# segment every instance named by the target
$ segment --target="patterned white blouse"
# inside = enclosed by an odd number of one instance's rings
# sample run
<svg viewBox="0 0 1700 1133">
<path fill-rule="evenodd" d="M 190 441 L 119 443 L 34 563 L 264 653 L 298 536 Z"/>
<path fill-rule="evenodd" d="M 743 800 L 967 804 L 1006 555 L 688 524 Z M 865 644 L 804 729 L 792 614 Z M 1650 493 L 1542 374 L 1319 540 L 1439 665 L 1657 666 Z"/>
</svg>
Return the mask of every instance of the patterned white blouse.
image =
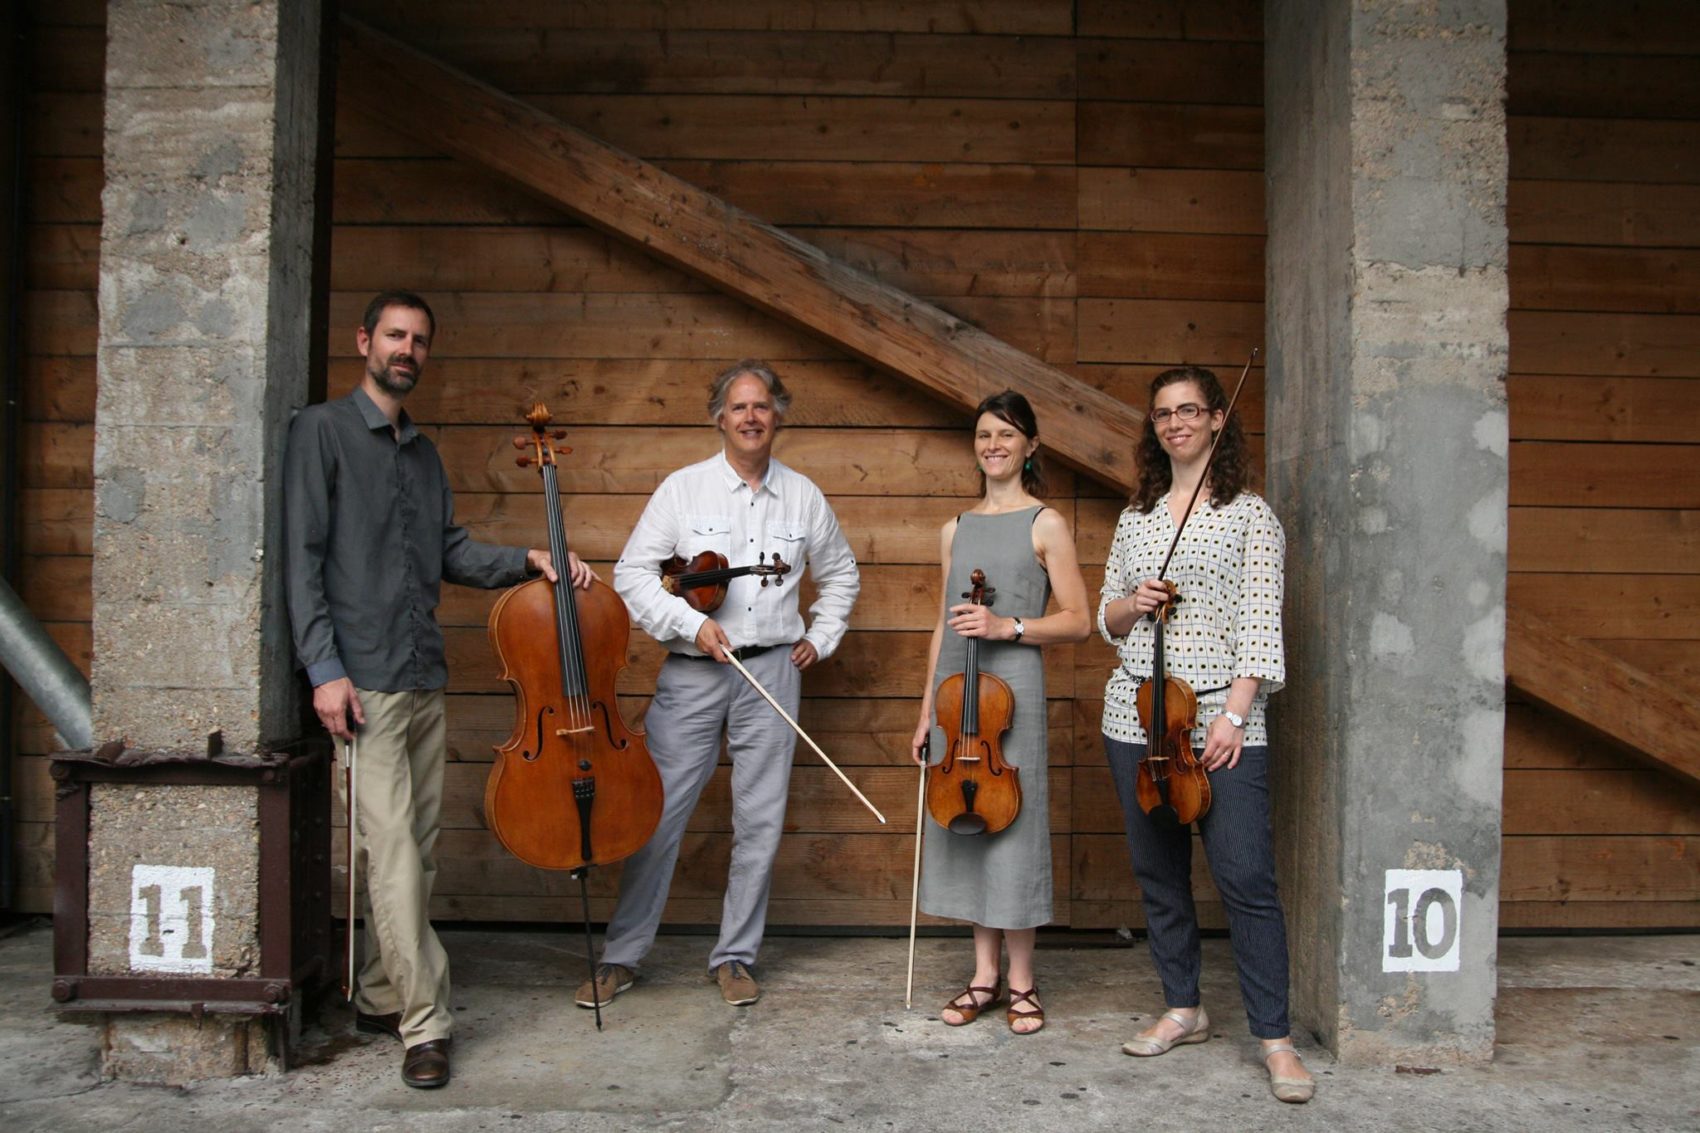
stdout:
<svg viewBox="0 0 1700 1133">
<path fill-rule="evenodd" d="M 1188 681 L 1199 697 L 1199 724 L 1192 743 L 1202 748 L 1207 727 L 1225 707 L 1232 680 L 1252 676 L 1262 681 L 1247 719 L 1246 746 L 1267 745 L 1266 697 L 1283 686 L 1285 674 L 1281 621 L 1284 575 L 1285 536 L 1279 522 L 1262 497 L 1244 491 L 1222 509 L 1203 501 L 1186 526 L 1166 576 L 1177 585 L 1181 599 L 1165 631 L 1165 661 L 1170 674 Z M 1107 605 L 1132 593 L 1142 579 L 1156 576 L 1176 530 L 1165 494 L 1147 515 L 1126 508 L 1121 514 L 1107 562 L 1097 621 L 1100 634 L 1117 649 L 1120 662 L 1106 684 L 1102 732 L 1127 743 L 1146 743 L 1135 706 L 1136 687 L 1152 673 L 1153 622 L 1141 617 L 1124 637 L 1111 636 L 1104 622 Z"/>
</svg>

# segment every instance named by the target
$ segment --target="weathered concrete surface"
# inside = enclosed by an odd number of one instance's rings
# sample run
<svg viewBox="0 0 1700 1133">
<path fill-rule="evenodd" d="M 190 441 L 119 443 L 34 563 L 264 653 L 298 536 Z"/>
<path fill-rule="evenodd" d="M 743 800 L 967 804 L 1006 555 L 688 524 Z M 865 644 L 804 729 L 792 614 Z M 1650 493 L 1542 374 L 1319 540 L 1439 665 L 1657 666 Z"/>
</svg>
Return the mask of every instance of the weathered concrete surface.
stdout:
<svg viewBox="0 0 1700 1133">
<path fill-rule="evenodd" d="M 199 1018 L 179 1014 L 141 1013 L 113 1015 L 108 1019 L 102 1036 L 101 1077 L 155 1086 L 182 1086 L 203 1080 L 261 1073 L 274 1061 L 263 1020 L 255 1017 L 207 1014 Z"/>
<path fill-rule="evenodd" d="M 1293 925 L 1296 1023 L 1316 1030 L 1346 1062 L 1465 1061 L 1489 1058 L 1493 1042 L 1503 731 L 1503 662 L 1508 429 L 1504 396 L 1507 342 L 1504 0 L 1472 0 L 1439 6 L 1344 0 L 1273 0 L 1266 6 L 1269 247 L 1268 489 L 1289 535 L 1289 684 L 1275 704 L 1282 877 Z M 1457 931 L 1458 971 L 1386 971 L 1389 869 L 1458 871 L 1462 891 L 1447 923 Z M 1405 904 L 1404 933 L 1442 933 Z"/>
<path fill-rule="evenodd" d="M 282 527 L 276 482 L 289 408 L 304 402 L 307 375 L 319 64 L 319 3 L 231 0 L 114 0 L 109 6 L 95 456 L 94 730 L 97 743 L 119 738 L 155 750 L 198 751 L 216 728 L 233 751 L 293 738 L 297 717 L 278 556 L 264 553 Z"/>
<path fill-rule="evenodd" d="M 1212 1041 L 1150 1061 L 1127 1058 L 1117 1050 L 1159 1000 L 1146 949 L 1041 943 L 1040 971 L 1051 1022 L 1040 1036 L 1016 1037 L 992 1014 L 965 1028 L 944 1028 L 935 1010 L 965 973 L 967 940 L 924 939 L 917 967 L 918 1007 L 902 1010 L 905 940 L 857 938 L 773 938 L 763 956 L 764 999 L 752 1009 L 728 1009 L 701 974 L 708 938 L 663 936 L 640 984 L 608 1009 L 604 1034 L 569 999 L 582 970 L 580 943 L 560 932 L 445 932 L 456 978 L 456 1078 L 439 1092 L 409 1091 L 399 1080 L 399 1046 L 386 1038 L 356 1037 L 343 1008 L 327 1009 L 295 1071 L 167 1089 L 98 1080 L 98 1032 L 52 1014 L 48 999 L 50 933 L 41 927 L 0 941 L 0 1125 L 10 1133 L 206 1129 L 346 1132 L 352 1129 L 563 1131 L 670 1130 L 926 1130 L 1022 1126 L 1043 1130 L 1350 1129 L 1358 1131 L 1673 1131 L 1700 1128 L 1700 970 L 1694 963 L 1696 937 L 1510 940 L 1503 945 L 1498 1049 L 1493 1063 L 1416 1073 L 1341 1065 L 1301 1038 L 1321 1090 L 1309 1107 L 1284 1107 L 1269 1096 L 1244 1027 L 1225 940 L 1207 940 L 1204 998 L 1215 1022 Z"/>
<path fill-rule="evenodd" d="M 89 974 L 147 975 L 149 968 L 136 968 L 134 950 L 142 950 L 141 963 L 189 954 L 178 969 L 186 971 L 200 960 L 198 975 L 227 978 L 256 977 L 259 973 L 259 828 L 257 791 L 251 787 L 141 785 L 98 783 L 90 787 L 90 850 L 88 888 Z M 213 882 L 209 890 L 192 893 L 195 941 L 170 941 L 170 935 L 188 933 L 181 892 L 152 893 L 152 914 L 144 899 L 140 924 L 133 920 L 136 866 L 179 869 L 190 862 Z"/>
</svg>

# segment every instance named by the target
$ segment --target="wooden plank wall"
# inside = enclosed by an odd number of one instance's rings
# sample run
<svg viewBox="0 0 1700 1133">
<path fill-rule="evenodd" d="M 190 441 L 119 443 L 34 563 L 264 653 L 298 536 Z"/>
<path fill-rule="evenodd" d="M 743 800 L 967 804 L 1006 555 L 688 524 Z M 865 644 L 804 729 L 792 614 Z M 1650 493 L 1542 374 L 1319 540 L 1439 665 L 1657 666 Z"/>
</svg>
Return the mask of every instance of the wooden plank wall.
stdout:
<svg viewBox="0 0 1700 1133">
<path fill-rule="evenodd" d="M 1672 0 L 1624 6 L 1512 0 L 1509 29 L 1511 485 L 1509 602 L 1700 694 L 1700 9 Z M 1502 923 L 1508 928 L 1700 926 L 1700 791 L 1529 705 L 1508 706 Z"/>
<path fill-rule="evenodd" d="M 351 11 L 1135 403 L 1155 370 L 1184 360 L 1232 369 L 1262 334 L 1261 9 L 1255 1 L 890 0 L 853 5 L 755 0 L 608 5 L 359 0 Z M 535 475 L 513 467 L 507 441 L 523 404 L 540 395 L 574 426 L 562 472 L 573 545 L 605 568 L 659 478 L 716 447 L 703 418 L 704 382 L 726 362 L 751 353 L 775 359 L 798 394 L 779 452 L 827 490 L 864 566 L 864 593 L 842 652 L 808 678 L 803 721 L 894 821 L 877 833 L 830 775 L 800 757 L 771 917 L 775 924 L 895 925 L 906 920 L 915 779 L 905 759 L 936 585 L 935 530 L 975 486 L 961 415 L 579 225 L 525 194 L 341 107 L 336 174 L 332 395 L 358 380 L 351 330 L 369 293 L 399 283 L 429 294 L 443 327 L 413 411 L 444 449 L 463 518 L 489 539 L 532 542 L 542 527 Z M 1596 169 L 1621 173 L 1621 122 L 1598 122 L 1563 102 L 1602 85 L 1594 53 L 1559 60 L 1536 103 L 1520 76 L 1538 51 L 1513 38 L 1513 597 L 1563 624 L 1696 675 L 1693 507 L 1667 458 L 1692 459 L 1694 300 L 1693 182 L 1647 173 L 1628 185 L 1564 170 L 1583 151 Z M 36 19 L 23 522 L 25 596 L 74 656 L 87 663 L 96 265 L 100 200 L 101 4 L 31 0 Z M 1694 923 L 1694 803 L 1628 758 L 1517 705 L 1508 724 L 1505 924 L 1515 927 Z M 512 722 L 481 629 L 491 596 L 450 588 L 443 610 L 453 664 L 450 793 L 437 914 L 464 919 L 557 920 L 572 916 L 564 880 L 514 864 L 481 827 L 481 788 L 491 750 Z M 1051 652 L 1049 668 L 1058 923 L 1082 928 L 1141 923 L 1097 741 L 1098 698 L 1110 653 L 1097 642 Z M 24 908 L 51 908 L 50 733 L 26 705 L 20 760 Z M 724 770 L 694 820 L 667 917 L 713 923 L 728 849 Z M 1094 594 L 1118 503 L 1091 480 L 1059 471 L 1051 498 L 1073 519 Z M 623 689 L 628 715 L 640 715 L 660 656 L 638 632 Z M 1680 164 L 1690 122 L 1632 103 L 1613 113 L 1666 131 L 1655 153 Z M 1576 46 L 1610 34 L 1565 7 L 1542 28 Z M 1261 374 L 1254 371 L 1247 421 L 1261 444 Z M 597 878 L 596 916 L 606 916 L 615 873 Z M 1664 87 L 1677 102 L 1694 92 L 1675 65 Z M 1685 41 L 1647 32 L 1638 51 Z M 1579 584 L 1600 590 L 1593 602 L 1566 601 Z M 1613 72 L 1644 76 L 1645 56 Z"/>
</svg>

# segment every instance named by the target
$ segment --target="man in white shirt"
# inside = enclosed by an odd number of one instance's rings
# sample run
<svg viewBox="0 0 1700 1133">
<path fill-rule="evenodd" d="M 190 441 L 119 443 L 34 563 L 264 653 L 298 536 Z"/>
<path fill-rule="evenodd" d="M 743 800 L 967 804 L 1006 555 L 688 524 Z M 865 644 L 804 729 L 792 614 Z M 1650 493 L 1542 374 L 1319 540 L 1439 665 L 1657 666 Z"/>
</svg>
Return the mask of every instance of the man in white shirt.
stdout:
<svg viewBox="0 0 1700 1133">
<path fill-rule="evenodd" d="M 717 763 L 723 732 L 731 760 L 734 839 L 719 939 L 708 962 L 728 1004 L 755 1003 L 761 991 L 750 973 L 762 940 L 772 869 L 782 830 L 796 734 L 725 659 L 729 650 L 795 718 L 800 698 L 801 671 L 830 655 L 842 639 L 860 585 L 855 559 L 828 503 L 813 482 L 770 456 L 774 439 L 791 397 L 776 373 L 763 362 L 744 360 L 719 375 L 710 386 L 709 416 L 723 436 L 723 452 L 671 474 L 654 493 L 614 569 L 614 585 L 643 629 L 669 649 L 645 720 L 649 750 L 662 776 L 666 805 L 650 843 L 625 862 L 618 905 L 608 927 L 602 961 L 578 992 L 577 1004 L 587 1008 L 629 989 L 658 929 L 685 825 Z M 731 580 L 723 603 L 710 617 L 663 587 L 660 564 L 675 554 L 689 560 L 704 551 L 719 552 L 732 568 L 778 557 L 796 569 L 773 586 L 749 575 Z M 806 565 L 819 590 L 807 629 L 798 608 L 799 573 Z"/>
</svg>

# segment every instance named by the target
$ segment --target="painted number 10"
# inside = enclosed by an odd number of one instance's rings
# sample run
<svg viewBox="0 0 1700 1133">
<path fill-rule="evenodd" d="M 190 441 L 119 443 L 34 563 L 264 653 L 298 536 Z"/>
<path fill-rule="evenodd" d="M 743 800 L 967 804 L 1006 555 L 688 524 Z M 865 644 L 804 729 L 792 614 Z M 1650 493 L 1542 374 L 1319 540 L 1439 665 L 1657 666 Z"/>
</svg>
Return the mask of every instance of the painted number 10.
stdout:
<svg viewBox="0 0 1700 1133">
<path fill-rule="evenodd" d="M 1462 871 L 1388 870 L 1385 878 L 1383 971 L 1459 971 L 1462 882 Z"/>
</svg>

